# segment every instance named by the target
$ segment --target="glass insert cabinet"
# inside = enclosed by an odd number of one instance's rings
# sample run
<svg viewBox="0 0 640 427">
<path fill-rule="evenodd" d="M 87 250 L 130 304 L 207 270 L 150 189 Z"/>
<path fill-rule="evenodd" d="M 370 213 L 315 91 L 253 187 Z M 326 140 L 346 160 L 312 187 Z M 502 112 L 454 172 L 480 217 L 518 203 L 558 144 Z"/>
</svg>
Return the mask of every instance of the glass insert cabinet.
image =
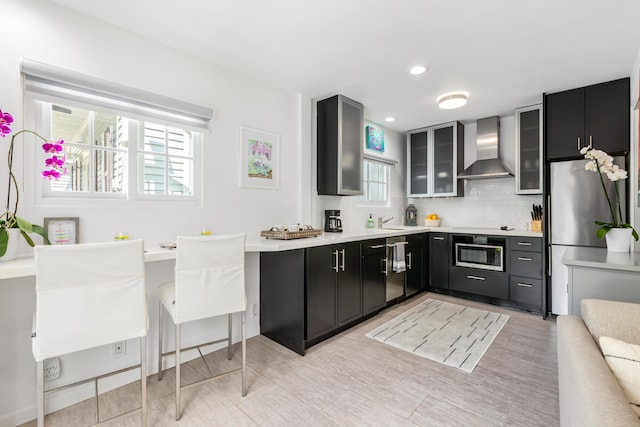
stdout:
<svg viewBox="0 0 640 427">
<path fill-rule="evenodd" d="M 457 121 L 413 130 L 407 133 L 407 163 L 408 167 L 407 180 L 407 191 L 408 197 L 441 197 L 464 196 L 464 181 L 457 179 L 457 175 L 463 168 L 464 126 Z"/>
</svg>

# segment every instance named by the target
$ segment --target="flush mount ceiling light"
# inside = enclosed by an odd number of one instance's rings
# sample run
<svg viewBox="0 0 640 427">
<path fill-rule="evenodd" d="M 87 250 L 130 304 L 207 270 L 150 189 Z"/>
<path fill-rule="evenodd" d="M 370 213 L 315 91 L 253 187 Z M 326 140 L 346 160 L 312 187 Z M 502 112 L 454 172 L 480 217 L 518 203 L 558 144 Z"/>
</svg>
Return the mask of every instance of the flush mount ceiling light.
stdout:
<svg viewBox="0 0 640 427">
<path fill-rule="evenodd" d="M 385 122 L 393 122 L 397 119 L 394 117 L 387 117 L 383 120 L 385 120 Z"/>
<path fill-rule="evenodd" d="M 468 95 L 466 92 L 452 92 L 441 95 L 437 100 L 440 109 L 453 109 L 461 107 L 467 103 L 467 99 Z"/>
<path fill-rule="evenodd" d="M 415 75 L 419 75 L 423 73 L 427 70 L 427 68 L 421 65 L 416 65 L 410 69 L 410 74 Z"/>
</svg>

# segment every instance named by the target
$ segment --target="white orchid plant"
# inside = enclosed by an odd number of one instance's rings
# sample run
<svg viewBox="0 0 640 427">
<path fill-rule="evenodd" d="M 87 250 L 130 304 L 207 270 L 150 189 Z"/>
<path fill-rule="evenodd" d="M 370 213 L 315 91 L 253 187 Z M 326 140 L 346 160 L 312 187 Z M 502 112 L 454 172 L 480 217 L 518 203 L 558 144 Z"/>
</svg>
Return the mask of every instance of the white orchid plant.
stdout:
<svg viewBox="0 0 640 427">
<path fill-rule="evenodd" d="M 639 236 L 635 229 L 629 224 L 623 222 L 623 217 L 620 200 L 619 181 L 626 179 L 628 176 L 626 171 L 613 163 L 613 158 L 604 151 L 595 149 L 588 147 L 584 147 L 580 151 L 588 161 L 585 166 L 585 170 L 599 173 L 601 185 L 606 198 L 612 219 L 612 222 L 594 221 L 600 227 L 597 231 L 597 237 L 601 239 L 613 228 L 631 228 L 634 239 L 638 242 Z M 604 180 L 604 176 L 614 183 L 615 189 L 615 205 L 608 193 Z"/>
</svg>

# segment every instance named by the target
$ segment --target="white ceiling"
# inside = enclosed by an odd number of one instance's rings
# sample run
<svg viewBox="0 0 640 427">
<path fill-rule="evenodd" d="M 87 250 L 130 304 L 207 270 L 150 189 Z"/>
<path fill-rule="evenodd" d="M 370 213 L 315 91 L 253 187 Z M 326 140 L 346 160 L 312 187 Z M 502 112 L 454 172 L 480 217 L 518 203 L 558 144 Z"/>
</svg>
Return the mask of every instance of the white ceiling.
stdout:
<svg viewBox="0 0 640 427">
<path fill-rule="evenodd" d="M 208 61 L 275 86 L 314 97 L 321 97 L 341 93 L 364 104 L 366 119 L 400 131 L 455 120 L 467 123 L 491 115 L 512 115 L 515 108 L 541 102 L 542 93 L 573 88 L 630 75 L 640 44 L 640 1 L 630 0 L 256 0 L 113 0 L 106 1 L 49 0 Z M 460 109 L 444 111 L 437 108 L 436 99 L 441 93 L 462 89 L 470 94 L 468 104 Z M 430 68 L 422 76 L 410 76 L 408 70 L 418 63 Z M 385 116 L 397 116 L 396 123 L 384 124 Z"/>
</svg>

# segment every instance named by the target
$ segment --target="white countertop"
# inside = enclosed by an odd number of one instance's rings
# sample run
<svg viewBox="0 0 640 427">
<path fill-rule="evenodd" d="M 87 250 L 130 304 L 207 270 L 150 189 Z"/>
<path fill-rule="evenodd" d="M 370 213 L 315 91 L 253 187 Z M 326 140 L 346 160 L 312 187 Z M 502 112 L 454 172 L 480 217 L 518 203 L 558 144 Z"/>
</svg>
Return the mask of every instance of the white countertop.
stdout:
<svg viewBox="0 0 640 427">
<path fill-rule="evenodd" d="M 339 233 L 324 233 L 316 237 L 290 240 L 267 239 L 263 237 L 255 236 L 247 236 L 245 248 L 246 252 L 268 252 L 283 251 L 355 241 L 404 235 L 432 232 L 496 235 L 514 236 L 542 237 L 542 233 L 523 230 L 506 230 L 483 228 L 461 227 L 391 226 L 387 228 L 362 229 L 355 231 L 347 231 Z M 0 280 L 21 277 L 35 276 L 35 265 L 33 257 L 22 257 L 11 261 L 0 262 Z M 155 262 L 175 259 L 176 251 L 157 247 L 145 249 L 145 262 Z"/>
<path fill-rule="evenodd" d="M 584 267 L 640 273 L 640 253 L 636 252 L 619 253 L 617 252 L 610 252 L 605 248 L 571 247 L 566 250 L 561 262 L 570 267 Z"/>
</svg>

